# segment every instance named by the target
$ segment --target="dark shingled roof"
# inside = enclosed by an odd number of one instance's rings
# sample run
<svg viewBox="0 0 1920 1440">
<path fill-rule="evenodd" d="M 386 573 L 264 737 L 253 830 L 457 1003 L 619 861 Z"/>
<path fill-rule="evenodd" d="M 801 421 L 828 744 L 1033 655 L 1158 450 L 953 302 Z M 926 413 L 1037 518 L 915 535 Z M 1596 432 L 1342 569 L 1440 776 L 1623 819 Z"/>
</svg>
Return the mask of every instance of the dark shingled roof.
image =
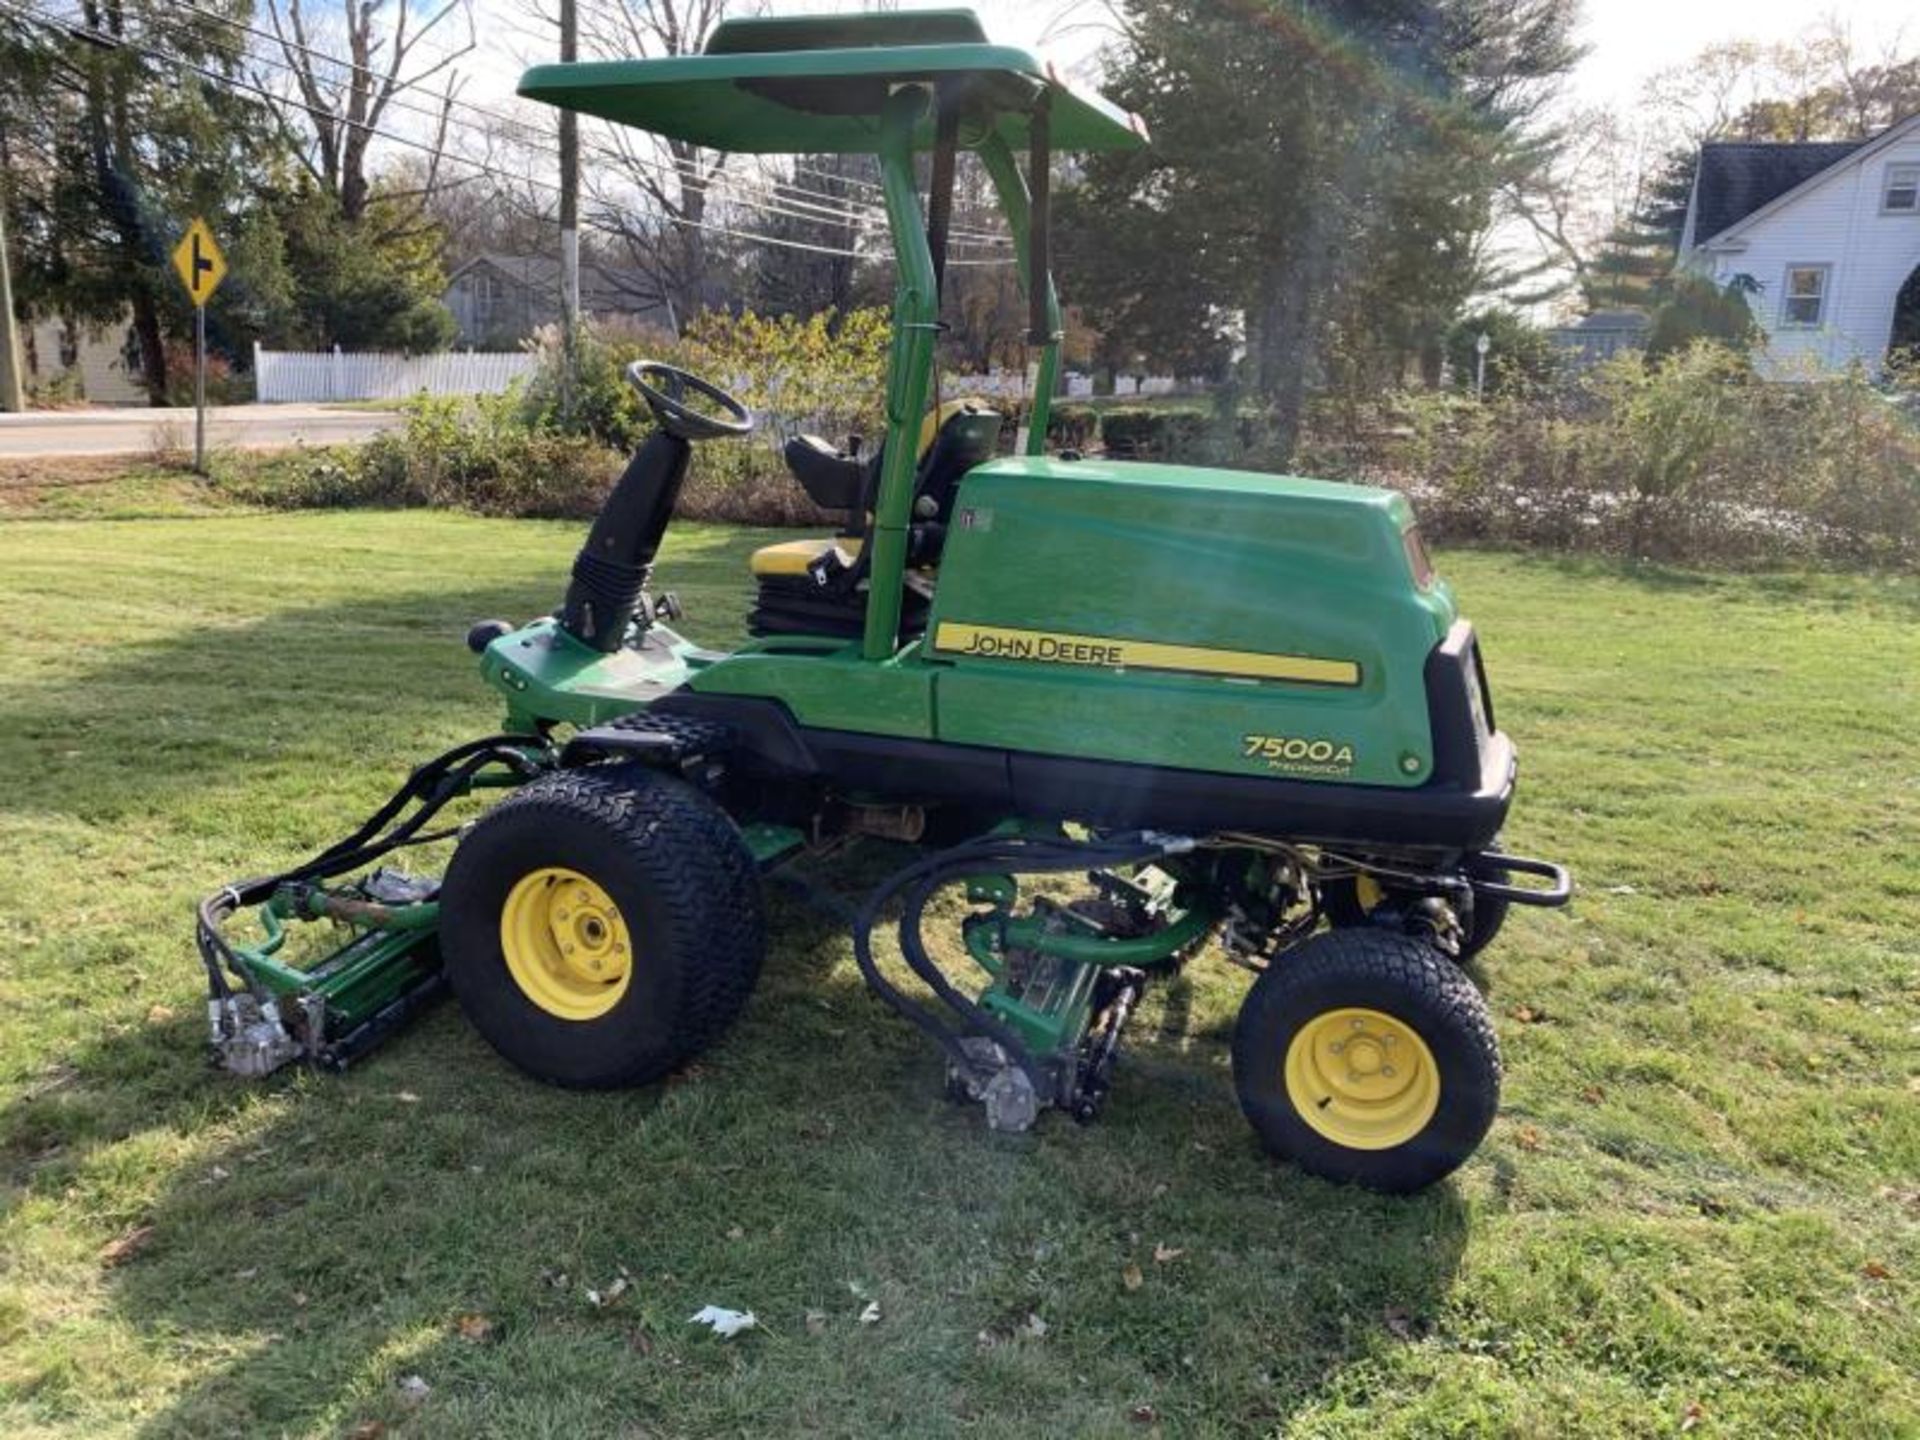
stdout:
<svg viewBox="0 0 1920 1440">
<path fill-rule="evenodd" d="M 1702 146 L 1696 196 L 1695 245 L 1703 243 L 1859 149 L 1866 141 L 1799 143 L 1710 142 Z"/>
</svg>

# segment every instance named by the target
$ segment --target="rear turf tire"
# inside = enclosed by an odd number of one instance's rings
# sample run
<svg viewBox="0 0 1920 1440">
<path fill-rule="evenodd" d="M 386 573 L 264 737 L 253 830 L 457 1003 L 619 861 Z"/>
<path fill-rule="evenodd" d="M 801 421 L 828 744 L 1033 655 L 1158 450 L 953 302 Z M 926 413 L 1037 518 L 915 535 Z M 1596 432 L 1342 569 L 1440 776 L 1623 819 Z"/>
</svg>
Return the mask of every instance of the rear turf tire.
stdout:
<svg viewBox="0 0 1920 1440">
<path fill-rule="evenodd" d="M 1362 927 L 1321 932 L 1278 956 L 1252 986 L 1239 1014 L 1233 1045 L 1234 1082 L 1243 1111 L 1268 1151 L 1326 1179 L 1393 1193 L 1415 1192 L 1447 1176 L 1470 1156 L 1487 1133 L 1497 1111 L 1501 1074 L 1498 1044 L 1483 997 L 1461 970 L 1431 944 L 1392 931 Z"/>
<path fill-rule="evenodd" d="M 441 894 L 441 941 L 451 986 L 476 1029 L 502 1056 L 541 1080 L 568 1087 L 600 1089 L 642 1085 L 660 1079 L 713 1045 L 740 1012 L 757 978 L 764 951 L 764 927 L 757 871 L 734 826 L 712 801 L 683 781 L 636 765 L 609 765 L 558 772 L 532 782 L 489 811 L 463 839 L 447 871 Z M 598 1000 L 564 974 L 554 984 L 532 985 L 527 936 L 554 922 L 544 909 L 529 922 L 529 890 L 539 892 L 544 875 L 594 897 L 591 937 L 618 936 L 622 977 Z M 508 946 L 521 968 L 517 979 Z"/>
</svg>

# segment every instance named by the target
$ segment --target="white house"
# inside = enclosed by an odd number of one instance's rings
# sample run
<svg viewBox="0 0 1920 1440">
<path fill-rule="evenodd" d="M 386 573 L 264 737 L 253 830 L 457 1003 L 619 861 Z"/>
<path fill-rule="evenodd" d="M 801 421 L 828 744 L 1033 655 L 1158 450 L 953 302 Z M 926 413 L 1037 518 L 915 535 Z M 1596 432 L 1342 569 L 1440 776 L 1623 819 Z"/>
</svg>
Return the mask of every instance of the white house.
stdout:
<svg viewBox="0 0 1920 1440">
<path fill-rule="evenodd" d="M 1763 368 L 1780 379 L 1808 377 L 1859 361 L 1877 370 L 1894 347 L 1920 349 L 1920 115 L 1914 115 L 1866 141 L 1834 143 L 1710 143 L 1703 145 L 1680 244 L 1681 267 L 1722 284 L 1742 289 L 1765 337 Z"/>
</svg>

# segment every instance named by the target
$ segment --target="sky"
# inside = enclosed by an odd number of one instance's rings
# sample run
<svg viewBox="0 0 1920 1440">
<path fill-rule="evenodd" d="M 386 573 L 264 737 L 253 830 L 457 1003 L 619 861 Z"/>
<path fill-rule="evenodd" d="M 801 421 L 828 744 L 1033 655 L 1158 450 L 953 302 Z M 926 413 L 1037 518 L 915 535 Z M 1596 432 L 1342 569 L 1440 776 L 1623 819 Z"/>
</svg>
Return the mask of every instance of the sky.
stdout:
<svg viewBox="0 0 1920 1440">
<path fill-rule="evenodd" d="M 1644 80 L 1657 70 L 1683 63 L 1711 42 L 1739 38 L 1768 43 L 1792 40 L 1831 13 L 1849 26 L 1862 49 L 1870 53 L 1898 38 L 1920 46 L 1920 5 L 1914 0 L 1852 0 L 1824 5 L 1810 0 L 1585 0 L 1579 35 L 1590 51 L 1571 78 L 1570 99 L 1581 105 L 1630 105 Z M 1106 0 L 972 0 L 992 37 L 999 41 L 1043 50 L 1079 70 L 1090 69 L 1101 43 L 1112 35 Z M 482 88 L 509 94 L 521 59 L 531 59 L 524 20 L 495 29 L 496 44 L 484 47 L 475 69 Z M 861 9 L 860 0 L 771 0 L 770 9 L 781 14 Z M 516 19 L 523 13 L 519 0 L 478 0 L 482 16 Z M 953 0 L 903 0 L 900 9 L 931 8 Z"/>
<path fill-rule="evenodd" d="M 1580 37 L 1591 50 L 1572 78 L 1572 87 L 1581 103 L 1595 105 L 1631 102 L 1646 77 L 1663 68 L 1683 63 L 1709 44 L 1728 39 L 1746 39 L 1766 43 L 1791 41 L 1832 14 L 1851 29 L 1856 42 L 1869 54 L 1904 36 L 1910 47 L 1920 41 L 1920 7 L 1911 0 L 1852 0 L 1825 6 L 1805 0 L 1611 0 L 1586 0 Z"/>
</svg>

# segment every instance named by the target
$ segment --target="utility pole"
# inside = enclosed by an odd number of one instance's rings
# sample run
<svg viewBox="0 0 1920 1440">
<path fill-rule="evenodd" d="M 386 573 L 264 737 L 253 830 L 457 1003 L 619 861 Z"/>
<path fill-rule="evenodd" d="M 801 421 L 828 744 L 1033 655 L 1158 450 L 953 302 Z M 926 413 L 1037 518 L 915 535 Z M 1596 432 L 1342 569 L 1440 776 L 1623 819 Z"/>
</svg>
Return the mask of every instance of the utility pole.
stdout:
<svg viewBox="0 0 1920 1440">
<path fill-rule="evenodd" d="M 569 351 L 569 362 L 579 316 L 580 294 L 578 212 L 579 157 L 578 150 L 578 116 L 572 109 L 562 109 L 559 121 L 561 268 L 562 290 L 561 302 L 563 337 Z M 559 0 L 560 60 L 565 64 L 577 60 L 577 0 Z"/>
<path fill-rule="evenodd" d="M 0 411 L 21 412 L 25 409 L 22 372 L 22 361 L 12 294 L 6 233 L 4 188 L 0 188 Z"/>
</svg>

